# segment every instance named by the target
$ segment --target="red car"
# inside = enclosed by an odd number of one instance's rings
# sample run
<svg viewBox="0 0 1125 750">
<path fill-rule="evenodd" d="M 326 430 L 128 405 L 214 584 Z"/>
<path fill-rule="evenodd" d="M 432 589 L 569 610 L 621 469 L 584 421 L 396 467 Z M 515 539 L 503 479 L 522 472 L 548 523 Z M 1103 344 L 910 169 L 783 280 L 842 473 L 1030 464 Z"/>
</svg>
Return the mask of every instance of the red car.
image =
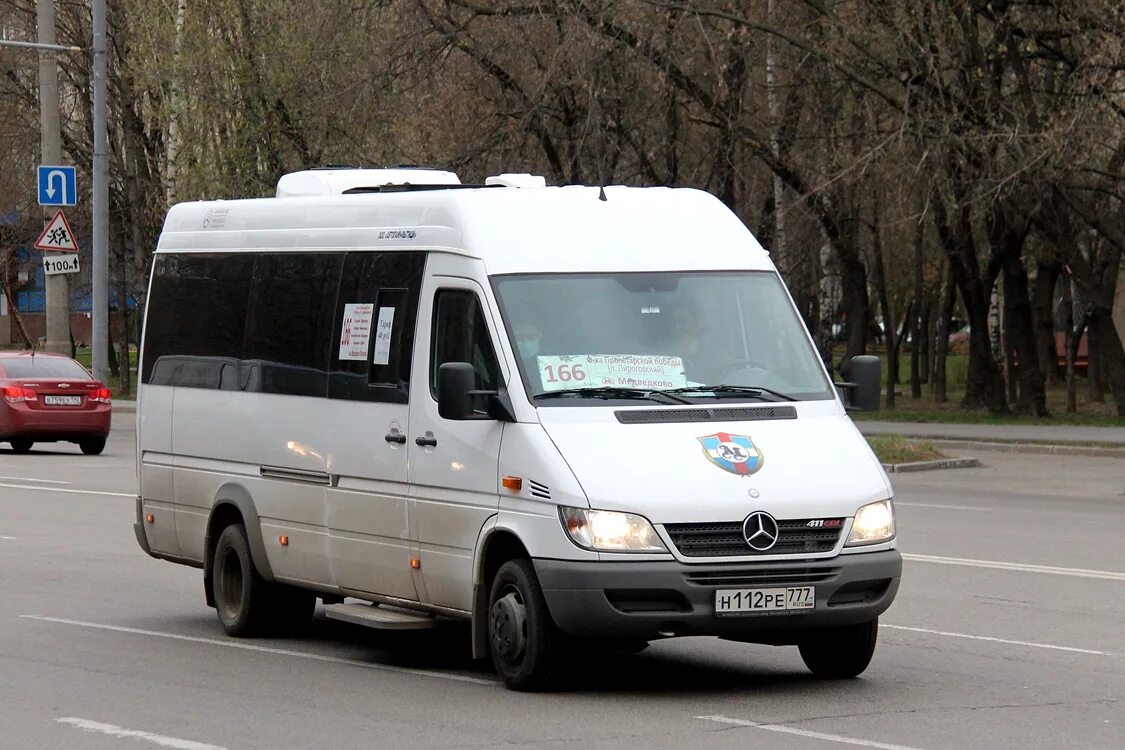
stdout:
<svg viewBox="0 0 1125 750">
<path fill-rule="evenodd" d="M 110 428 L 111 416 L 111 394 L 104 384 L 95 380 L 86 369 L 69 357 L 52 353 L 0 352 L 0 389 L 4 393 L 0 405 L 0 442 L 9 442 L 15 453 L 27 453 L 35 442 L 69 441 L 77 443 L 85 455 L 97 455 L 103 451 Z"/>
</svg>

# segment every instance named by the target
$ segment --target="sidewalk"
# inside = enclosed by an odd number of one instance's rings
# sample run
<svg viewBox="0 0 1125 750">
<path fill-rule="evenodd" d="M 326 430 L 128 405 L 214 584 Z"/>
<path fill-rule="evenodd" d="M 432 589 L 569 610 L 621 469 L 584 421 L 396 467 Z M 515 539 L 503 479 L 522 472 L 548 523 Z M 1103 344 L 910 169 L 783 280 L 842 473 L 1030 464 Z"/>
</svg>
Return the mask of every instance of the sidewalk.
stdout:
<svg viewBox="0 0 1125 750">
<path fill-rule="evenodd" d="M 864 435 L 880 435 L 895 434 L 910 437 L 943 440 L 1065 445 L 1084 444 L 1096 444 L 1125 448 L 1125 427 L 1093 427 L 1069 425 L 1019 425 L 888 422 L 857 420 L 855 423 Z"/>
</svg>

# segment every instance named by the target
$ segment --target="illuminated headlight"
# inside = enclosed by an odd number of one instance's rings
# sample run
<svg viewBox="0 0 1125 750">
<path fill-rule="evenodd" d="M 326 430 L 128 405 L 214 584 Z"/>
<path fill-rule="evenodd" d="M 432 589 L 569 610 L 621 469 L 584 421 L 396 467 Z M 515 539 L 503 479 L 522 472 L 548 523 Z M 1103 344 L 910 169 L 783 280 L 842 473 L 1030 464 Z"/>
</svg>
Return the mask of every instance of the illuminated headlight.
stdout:
<svg viewBox="0 0 1125 750">
<path fill-rule="evenodd" d="M 627 513 L 580 509 L 560 506 L 560 517 L 565 530 L 572 541 L 579 546 L 588 549 L 598 551 L 646 553 L 667 551 L 650 522 L 642 516 Z"/>
<path fill-rule="evenodd" d="M 863 506 L 857 511 L 846 546 L 870 544 L 887 541 L 895 536 L 895 529 L 893 505 L 889 499 Z"/>
</svg>

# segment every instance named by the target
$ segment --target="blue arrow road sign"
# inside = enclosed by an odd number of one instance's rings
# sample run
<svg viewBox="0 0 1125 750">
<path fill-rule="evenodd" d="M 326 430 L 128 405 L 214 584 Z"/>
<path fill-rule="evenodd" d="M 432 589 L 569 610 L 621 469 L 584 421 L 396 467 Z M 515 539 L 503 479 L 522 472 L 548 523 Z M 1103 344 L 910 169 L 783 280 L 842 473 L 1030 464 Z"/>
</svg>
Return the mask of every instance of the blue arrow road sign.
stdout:
<svg viewBox="0 0 1125 750">
<path fill-rule="evenodd" d="M 72 166 L 46 166 L 40 165 L 37 170 L 38 174 L 38 204 L 45 206 L 72 206 L 76 205 L 77 196 L 76 191 L 76 168 Z"/>
</svg>

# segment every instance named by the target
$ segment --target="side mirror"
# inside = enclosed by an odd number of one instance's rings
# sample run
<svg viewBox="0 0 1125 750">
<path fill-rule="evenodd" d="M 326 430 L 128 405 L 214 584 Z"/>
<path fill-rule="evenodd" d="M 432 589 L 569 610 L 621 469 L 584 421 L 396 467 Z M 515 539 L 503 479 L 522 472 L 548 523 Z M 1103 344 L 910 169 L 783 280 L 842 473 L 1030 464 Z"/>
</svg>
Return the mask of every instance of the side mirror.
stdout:
<svg viewBox="0 0 1125 750">
<path fill-rule="evenodd" d="M 460 421 L 490 419 L 507 422 L 516 422 L 514 411 L 504 387 L 497 391 L 474 390 L 475 377 L 472 365 L 465 362 L 450 362 L 440 365 L 438 373 L 438 413 L 443 419 Z M 478 414 L 473 410 L 474 397 L 487 397 L 487 415 Z"/>
<path fill-rule="evenodd" d="M 471 393 L 474 388 L 475 377 L 472 365 L 465 362 L 449 362 L 440 365 L 438 375 L 438 412 L 443 419 L 454 420 L 465 420 L 473 417 L 473 399 Z"/>
<path fill-rule="evenodd" d="M 861 355 L 850 359 L 850 379 L 855 384 L 852 393 L 851 406 L 857 409 L 867 411 L 876 411 L 880 408 L 881 376 L 881 361 L 876 355 Z"/>
</svg>

